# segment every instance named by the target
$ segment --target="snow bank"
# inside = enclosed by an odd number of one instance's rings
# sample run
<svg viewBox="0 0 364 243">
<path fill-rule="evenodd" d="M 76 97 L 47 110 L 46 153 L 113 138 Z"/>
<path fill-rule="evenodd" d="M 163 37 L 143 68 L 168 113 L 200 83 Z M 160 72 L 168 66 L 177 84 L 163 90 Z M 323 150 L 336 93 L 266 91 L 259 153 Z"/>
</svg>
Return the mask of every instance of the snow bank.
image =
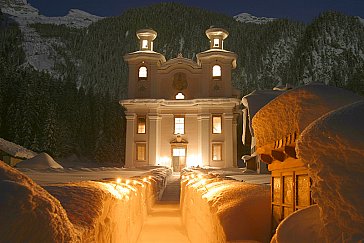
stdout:
<svg viewBox="0 0 364 243">
<path fill-rule="evenodd" d="M 268 185 L 256 185 L 240 182 L 233 180 L 225 180 L 211 175 L 192 173 L 184 173 L 181 182 L 181 203 L 182 219 L 191 242 L 209 242 L 207 243 L 222 242 L 248 241 L 255 242 L 269 242 L 270 236 L 270 190 Z"/>
<path fill-rule="evenodd" d="M 21 168 L 40 169 L 47 169 L 51 168 L 56 169 L 62 169 L 63 167 L 55 161 L 54 160 L 53 158 L 46 153 L 41 153 L 30 159 L 19 162 L 16 166 L 16 167 Z"/>
<path fill-rule="evenodd" d="M 312 190 L 312 197 L 319 206 L 322 212 L 321 216 L 324 224 L 324 231 L 327 242 L 353 242 L 364 241 L 364 175 L 364 128 L 363 124 L 364 116 L 364 102 L 362 101 L 339 109 L 330 113 L 319 119 L 309 126 L 302 134 L 297 146 L 297 152 L 300 159 L 309 167 L 309 174 L 313 181 Z"/>
<path fill-rule="evenodd" d="M 36 153 L 21 146 L 11 142 L 4 139 L 0 138 L 0 149 L 8 154 L 12 155 L 14 157 L 26 159 L 28 159 L 32 158 L 36 155 L 37 155 Z"/>
<path fill-rule="evenodd" d="M 319 242 L 325 242 L 322 232 L 323 225 L 320 219 L 320 209 L 316 204 L 311 206 L 297 211 L 292 214 L 286 218 L 281 222 L 276 230 L 276 234 L 273 238 L 271 242 L 280 243 L 290 243 L 294 242 L 296 243 Z"/>
<path fill-rule="evenodd" d="M 273 100 L 257 112 L 253 118 L 253 128 L 256 139 L 256 145 L 259 147 L 273 143 L 277 140 L 281 139 L 295 132 L 299 134 L 311 123 L 323 115 L 338 108 L 364 99 L 364 98 L 353 93 L 342 89 L 321 84 L 310 84 L 290 90 L 282 94 Z"/>
<path fill-rule="evenodd" d="M 26 176 L 1 162 L 0 167 L 0 206 L 1 210 L 0 219 L 0 228 L 1 242 L 111 242 L 136 242 L 148 211 L 149 211 L 154 203 L 161 195 L 166 184 L 166 177 L 172 172 L 168 168 L 155 168 L 141 176 L 127 179 L 96 181 L 48 185 L 43 189 Z"/>
<path fill-rule="evenodd" d="M 56 199 L 26 176 L 2 162 L 0 162 L 0 207 L 1 211 L 0 216 L 0 232 L 1 242 L 74 242 L 79 239 L 76 231 L 67 216 L 66 212 L 57 199 Z"/>
</svg>

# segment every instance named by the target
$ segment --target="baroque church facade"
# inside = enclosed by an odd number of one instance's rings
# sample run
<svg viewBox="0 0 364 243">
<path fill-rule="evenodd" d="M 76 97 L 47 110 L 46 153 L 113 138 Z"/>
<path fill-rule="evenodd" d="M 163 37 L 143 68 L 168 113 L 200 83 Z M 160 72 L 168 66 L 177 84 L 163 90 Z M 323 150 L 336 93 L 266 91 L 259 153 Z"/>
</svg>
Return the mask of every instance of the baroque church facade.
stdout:
<svg viewBox="0 0 364 243">
<path fill-rule="evenodd" d="M 207 29 L 206 34 L 210 41 L 210 49 L 197 54 L 197 61 L 185 58 L 181 54 L 169 61 L 161 54 L 153 50 L 153 43 L 158 34 L 152 29 L 140 29 L 136 34 L 140 42 L 140 47 L 138 51 L 125 55 L 124 59 L 128 64 L 129 69 L 128 92 L 128 99 L 119 101 L 126 110 L 126 146 L 125 167 L 137 167 L 149 165 L 162 165 L 172 167 L 174 171 L 179 171 L 186 166 L 237 167 L 237 120 L 240 115 L 240 92 L 233 88 L 231 81 L 231 70 L 236 68 L 236 54 L 224 49 L 224 39 L 228 37 L 228 32 L 219 28 Z"/>
</svg>

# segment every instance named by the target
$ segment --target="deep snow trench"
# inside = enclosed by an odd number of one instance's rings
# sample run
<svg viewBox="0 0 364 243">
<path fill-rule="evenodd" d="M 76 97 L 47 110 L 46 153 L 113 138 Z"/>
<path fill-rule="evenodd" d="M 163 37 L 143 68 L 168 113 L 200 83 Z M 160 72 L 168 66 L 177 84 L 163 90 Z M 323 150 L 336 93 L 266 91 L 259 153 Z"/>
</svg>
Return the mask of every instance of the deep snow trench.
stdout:
<svg viewBox="0 0 364 243">
<path fill-rule="evenodd" d="M 180 173 L 174 173 L 167 179 L 167 185 L 163 193 L 162 199 L 154 205 L 146 218 L 140 234 L 138 239 L 138 243 L 151 243 L 149 242 L 168 243 L 172 242 L 181 243 L 186 243 L 190 242 L 188 238 L 186 230 L 182 222 L 179 200 L 180 200 Z"/>
</svg>

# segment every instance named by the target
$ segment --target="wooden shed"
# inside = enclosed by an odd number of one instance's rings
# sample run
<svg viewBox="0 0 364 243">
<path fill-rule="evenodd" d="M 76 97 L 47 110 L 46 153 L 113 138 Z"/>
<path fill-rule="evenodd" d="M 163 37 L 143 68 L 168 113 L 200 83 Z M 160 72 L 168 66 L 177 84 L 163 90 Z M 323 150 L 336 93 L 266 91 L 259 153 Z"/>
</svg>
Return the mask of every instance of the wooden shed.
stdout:
<svg viewBox="0 0 364 243">
<path fill-rule="evenodd" d="M 21 146 L 1 138 L 0 139 L 0 160 L 4 161 L 6 163 L 11 166 L 15 166 L 18 163 L 24 160 L 32 158 L 36 155 L 38 155 L 36 153 Z"/>
</svg>

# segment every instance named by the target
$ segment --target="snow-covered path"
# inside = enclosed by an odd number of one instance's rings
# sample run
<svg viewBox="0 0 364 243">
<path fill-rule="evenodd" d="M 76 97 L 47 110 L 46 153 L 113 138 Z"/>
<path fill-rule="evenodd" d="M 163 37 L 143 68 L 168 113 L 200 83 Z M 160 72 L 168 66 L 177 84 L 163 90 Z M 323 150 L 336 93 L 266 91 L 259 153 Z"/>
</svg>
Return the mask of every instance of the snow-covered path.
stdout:
<svg viewBox="0 0 364 243">
<path fill-rule="evenodd" d="M 153 206 L 152 211 L 148 216 L 144 224 L 141 232 L 139 236 L 138 243 L 186 243 L 190 242 L 187 236 L 186 230 L 182 223 L 180 207 L 179 203 L 180 189 L 180 177 L 179 172 L 178 174 L 174 174 L 168 178 L 167 186 L 163 194 L 162 199 Z"/>
</svg>

